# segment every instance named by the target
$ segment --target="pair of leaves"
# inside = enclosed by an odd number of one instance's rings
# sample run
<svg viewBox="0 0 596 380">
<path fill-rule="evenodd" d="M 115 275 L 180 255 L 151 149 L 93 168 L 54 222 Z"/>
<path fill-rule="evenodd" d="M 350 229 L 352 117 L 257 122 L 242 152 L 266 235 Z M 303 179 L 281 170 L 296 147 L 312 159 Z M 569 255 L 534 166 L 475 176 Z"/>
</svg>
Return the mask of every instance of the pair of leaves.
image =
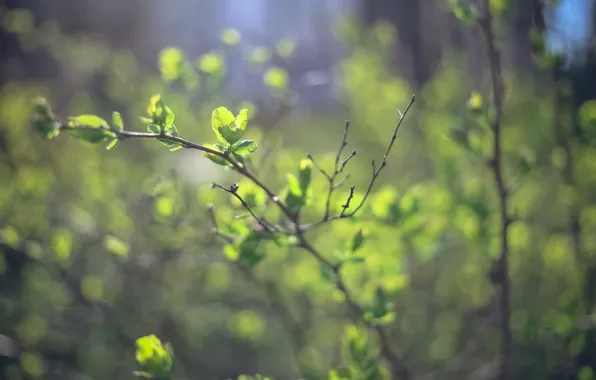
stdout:
<svg viewBox="0 0 596 380">
<path fill-rule="evenodd" d="M 243 134 L 246 128 L 248 120 L 248 113 L 247 109 L 242 109 L 236 117 L 225 107 L 218 107 L 212 112 L 211 125 L 213 130 L 220 141 L 225 144 L 231 145 L 239 141 Z"/>
<path fill-rule="evenodd" d="M 246 129 L 248 121 L 248 109 L 242 109 L 236 117 L 225 107 L 218 107 L 212 112 L 211 123 L 212 128 L 218 139 L 224 145 L 216 144 L 205 144 L 204 146 L 222 154 L 227 154 L 241 164 L 244 165 L 244 156 L 251 154 L 257 149 L 257 144 L 254 140 L 241 139 Z M 204 155 L 213 162 L 222 166 L 231 166 L 230 162 L 222 156 L 205 152 Z"/>
</svg>

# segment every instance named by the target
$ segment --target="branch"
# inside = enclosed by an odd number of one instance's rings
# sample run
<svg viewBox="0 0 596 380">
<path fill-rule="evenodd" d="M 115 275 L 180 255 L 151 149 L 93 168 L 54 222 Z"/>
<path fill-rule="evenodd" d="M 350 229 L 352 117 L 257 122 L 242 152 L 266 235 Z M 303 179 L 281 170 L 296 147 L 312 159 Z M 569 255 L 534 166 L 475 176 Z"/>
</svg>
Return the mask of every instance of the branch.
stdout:
<svg viewBox="0 0 596 380">
<path fill-rule="evenodd" d="M 328 181 L 328 191 L 325 206 L 325 210 L 322 222 L 329 220 L 330 208 L 332 195 L 334 190 L 340 186 L 335 183 L 337 177 L 344 169 L 349 160 L 356 155 L 356 150 L 352 151 L 348 157 L 340 163 L 339 161 L 344 148 L 347 146 L 347 137 L 350 124 L 348 120 L 346 120 L 344 126 L 344 130 L 341 144 L 335 157 L 333 174 L 329 175 L 325 170 L 321 168 L 309 153 L 306 157 L 311 160 L 316 168 L 325 176 Z"/>
<path fill-rule="evenodd" d="M 504 85 L 501 66 L 500 51 L 496 45 L 493 30 L 493 19 L 490 9 L 489 0 L 483 0 L 483 16 L 478 19 L 479 25 L 485 39 L 491 75 L 493 98 L 493 105 L 495 113 L 492 123 L 492 129 L 494 134 L 492 159 L 490 164 L 496 184 L 499 201 L 501 224 L 500 228 L 501 246 L 500 256 L 496 264 L 499 272 L 497 284 L 501 286 L 500 308 L 501 312 L 500 328 L 502 339 L 500 352 L 501 360 L 497 376 L 498 380 L 505 380 L 509 378 L 511 352 L 513 340 L 510 323 L 511 313 L 510 290 L 508 233 L 511 220 L 508 214 L 508 194 L 505 184 L 502 163 L 501 138 L 501 124 L 503 109 L 503 99 Z"/>
<path fill-rule="evenodd" d="M 375 183 L 381 172 L 387 166 L 387 159 L 392 149 L 397 136 L 397 134 L 402 123 L 415 101 L 415 96 L 413 95 L 405 111 L 404 112 L 398 111 L 400 116 L 399 120 L 394 130 L 389 144 L 385 152 L 381 165 L 377 168 L 373 159 L 372 163 L 372 176 L 365 193 L 359 204 L 350 212 L 346 212 L 350 205 L 349 202 L 353 197 L 353 189 L 352 189 L 346 203 L 348 207 L 343 208 L 340 214 L 329 218 L 328 212 L 331 194 L 334 188 L 332 178 L 334 182 L 335 177 L 331 177 L 324 173 L 328 178 L 330 182 L 330 189 L 328 194 L 325 217 L 320 221 L 307 225 L 301 226 L 305 230 L 313 229 L 331 221 L 341 219 L 352 217 L 354 215 L 362 208 L 370 194 Z M 339 166 L 339 172 L 338 169 L 339 155 L 344 145 L 342 142 L 342 147 L 338 153 L 335 166 L 336 170 L 336 175 L 342 172 L 346 163 L 356 154 L 355 151 Z M 344 143 L 347 133 L 347 123 L 344 135 Z"/>
<path fill-rule="evenodd" d="M 260 226 L 261 225 L 266 232 L 271 232 L 277 229 L 268 223 L 266 221 L 264 218 L 260 218 L 253 212 L 251 208 L 248 204 L 237 192 L 239 186 L 237 183 L 231 186 L 229 189 L 213 182 L 212 188 L 217 188 L 231 194 L 240 201 L 242 205 L 250 214 L 257 222 Z"/>
</svg>

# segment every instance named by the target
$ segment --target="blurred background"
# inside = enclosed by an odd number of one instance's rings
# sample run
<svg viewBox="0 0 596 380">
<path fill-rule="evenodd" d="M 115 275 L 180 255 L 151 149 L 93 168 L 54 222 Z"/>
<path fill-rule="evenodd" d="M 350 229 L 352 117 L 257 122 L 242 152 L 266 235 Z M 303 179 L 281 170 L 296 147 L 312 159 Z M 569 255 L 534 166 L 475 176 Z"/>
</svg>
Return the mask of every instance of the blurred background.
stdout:
<svg viewBox="0 0 596 380">
<path fill-rule="evenodd" d="M 294 173 L 309 152 L 323 168 L 331 169 L 347 118 L 351 123 L 347 149 L 358 152 L 345 169 L 350 174 L 331 202 L 333 213 L 340 211 L 352 185 L 356 186 L 355 200 L 361 199 L 370 179 L 370 160 L 381 160 L 396 122 L 414 93 L 417 100 L 402 126 L 390 159 L 369 200 L 355 219 L 337 221 L 309 233 L 310 240 L 330 259 L 342 253 L 359 227 L 369 232 L 359 252 L 366 262 L 345 266 L 346 281 L 359 302 L 370 304 L 379 285 L 390 296 L 394 309 L 388 324 L 391 342 L 416 379 L 493 379 L 498 363 L 500 334 L 498 293 L 489 273 L 500 252 L 499 196 L 487 161 L 492 155 L 492 134 L 483 117 L 491 102 L 491 84 L 484 39 L 469 10 L 474 1 L 422 0 L 128 0 L 0 0 L 0 379 L 82 379 L 133 378 L 135 339 L 151 333 L 172 344 L 176 354 L 175 379 L 226 379 L 259 372 L 275 379 L 326 379 L 331 368 L 347 365 L 343 337 L 350 320 L 340 292 L 327 280 L 313 258 L 290 243 L 268 242 L 258 247 L 263 260 L 252 266 L 239 262 L 235 244 L 213 235 L 212 204 L 219 228 L 233 238 L 242 237 L 254 224 L 231 195 L 211 188 L 212 181 L 227 186 L 240 180 L 240 190 L 259 214 L 279 218 L 258 189 L 194 151 L 169 152 L 156 141 L 127 140 L 110 150 L 62 136 L 49 141 L 35 132 L 29 121 L 35 96 L 48 97 L 58 118 L 91 113 L 109 119 L 113 110 L 122 113 L 126 130 L 144 130 L 137 116 L 144 116 L 150 96 L 159 93 L 174 111 L 180 136 L 201 144 L 217 142 L 209 123 L 213 108 L 249 109 L 248 135 L 260 145 L 250 166 L 273 190 L 283 192 L 287 173 Z M 596 379 L 596 122 L 596 3 L 592 0 L 491 0 L 506 85 L 502 153 L 510 215 L 509 235 L 513 344 L 511 379 Z M 307 222 L 319 221 L 325 209 L 327 181 L 314 171 L 311 197 L 302 219 Z"/>
</svg>

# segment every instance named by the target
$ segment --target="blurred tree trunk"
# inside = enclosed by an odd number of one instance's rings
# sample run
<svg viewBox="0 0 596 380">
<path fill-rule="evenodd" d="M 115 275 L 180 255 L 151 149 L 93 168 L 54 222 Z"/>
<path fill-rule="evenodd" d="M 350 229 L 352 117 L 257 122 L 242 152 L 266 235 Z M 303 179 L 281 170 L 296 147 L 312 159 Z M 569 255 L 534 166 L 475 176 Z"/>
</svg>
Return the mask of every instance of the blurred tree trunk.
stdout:
<svg viewBox="0 0 596 380">
<path fill-rule="evenodd" d="M 415 87 L 420 87 L 431 78 L 435 67 L 449 47 L 461 46 L 463 34 L 454 19 L 445 7 L 443 0 L 428 0 L 424 2 L 409 0 L 362 0 L 361 8 L 365 24 L 371 25 L 379 21 L 388 21 L 396 27 L 399 42 L 392 63 L 404 77 L 414 83 Z"/>
<path fill-rule="evenodd" d="M 399 43 L 392 63 L 402 75 L 419 87 L 430 79 L 435 68 L 449 51 L 455 51 L 465 54 L 468 64 L 467 69 L 474 78 L 478 73 L 478 67 L 482 66 L 479 61 L 483 56 L 483 47 L 478 39 L 474 29 L 466 28 L 451 13 L 445 0 L 361 0 L 361 6 L 364 22 L 369 25 L 379 21 L 387 21 L 393 24 L 398 32 Z M 541 0 L 517 0 L 505 36 L 507 40 L 504 49 L 504 67 L 519 69 L 526 71 L 534 69 L 529 37 L 529 32 L 534 24 L 544 28 L 543 6 Z"/>
</svg>

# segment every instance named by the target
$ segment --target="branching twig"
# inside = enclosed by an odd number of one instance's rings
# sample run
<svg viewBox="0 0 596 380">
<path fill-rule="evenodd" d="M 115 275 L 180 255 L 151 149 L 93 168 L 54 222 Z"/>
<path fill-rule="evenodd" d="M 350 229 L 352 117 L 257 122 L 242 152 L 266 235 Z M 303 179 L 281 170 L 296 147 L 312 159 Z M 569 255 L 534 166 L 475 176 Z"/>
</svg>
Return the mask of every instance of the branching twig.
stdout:
<svg viewBox="0 0 596 380">
<path fill-rule="evenodd" d="M 486 42 L 487 51 L 492 83 L 494 115 L 492 122 L 492 129 L 494 134 L 493 147 L 493 156 L 490 165 L 494 176 L 498 194 L 501 224 L 500 228 L 501 252 L 497 263 L 498 273 L 498 283 L 501 287 L 500 307 L 501 313 L 500 327 L 502 338 L 500 353 L 500 364 L 496 379 L 503 380 L 508 380 L 512 345 L 513 340 L 510 323 L 511 311 L 509 265 L 509 253 L 508 236 L 511 220 L 508 214 L 508 193 L 504 179 L 504 170 L 502 166 L 501 145 L 501 124 L 503 109 L 503 99 L 504 85 L 502 74 L 500 51 L 496 44 L 493 29 L 493 19 L 490 8 L 489 0 L 483 0 L 483 12 L 478 21 Z"/>
<path fill-rule="evenodd" d="M 325 217 L 320 221 L 307 225 L 301 226 L 305 230 L 309 230 L 325 224 L 331 221 L 351 217 L 357 213 L 362 208 L 371 192 L 374 185 L 382 170 L 387 164 L 387 159 L 392 149 L 400 127 L 405 117 L 414 103 L 415 103 L 415 96 L 412 97 L 405 111 L 404 112 L 398 111 L 400 116 L 399 120 L 394 130 L 389 144 L 385 152 L 381 165 L 377 168 L 374 159 L 371 163 L 372 167 L 372 176 L 364 195 L 360 202 L 352 211 L 346 213 L 347 207 L 342 209 L 341 213 L 338 215 L 330 217 L 329 214 L 329 207 L 331 195 L 334 188 L 333 183 L 331 179 L 335 180 L 335 177 L 326 175 L 330 183 L 330 190 L 328 194 Z M 355 155 L 355 151 L 343 162 L 338 171 L 339 154 L 344 145 L 342 142 L 342 146 L 336 157 L 336 174 L 342 173 L 345 163 Z M 344 135 L 344 143 L 347 135 L 347 123 Z M 353 191 L 351 188 L 350 201 L 353 196 Z M 349 202 L 347 202 L 348 206 L 349 208 Z"/>
<path fill-rule="evenodd" d="M 229 189 L 213 182 L 212 188 L 217 188 L 222 190 L 231 194 L 240 201 L 242 205 L 250 214 L 257 222 L 260 226 L 261 225 L 266 232 L 270 232 L 276 229 L 272 226 L 266 222 L 264 218 L 260 218 L 256 215 L 248 204 L 238 193 L 239 186 L 237 183 L 231 186 Z"/>
<path fill-rule="evenodd" d="M 313 164 L 325 177 L 328 181 L 328 191 L 325 206 L 324 216 L 321 221 L 322 222 L 329 220 L 331 201 L 334 190 L 340 186 L 335 183 L 337 176 L 342 173 L 349 160 L 356 155 L 356 151 L 352 151 L 348 157 L 340 163 L 340 158 L 344 149 L 347 145 L 347 137 L 350 124 L 348 120 L 345 120 L 344 131 L 341 144 L 335 157 L 333 174 L 329 175 L 323 168 L 319 166 L 312 156 L 308 153 L 307 157 Z"/>
</svg>

